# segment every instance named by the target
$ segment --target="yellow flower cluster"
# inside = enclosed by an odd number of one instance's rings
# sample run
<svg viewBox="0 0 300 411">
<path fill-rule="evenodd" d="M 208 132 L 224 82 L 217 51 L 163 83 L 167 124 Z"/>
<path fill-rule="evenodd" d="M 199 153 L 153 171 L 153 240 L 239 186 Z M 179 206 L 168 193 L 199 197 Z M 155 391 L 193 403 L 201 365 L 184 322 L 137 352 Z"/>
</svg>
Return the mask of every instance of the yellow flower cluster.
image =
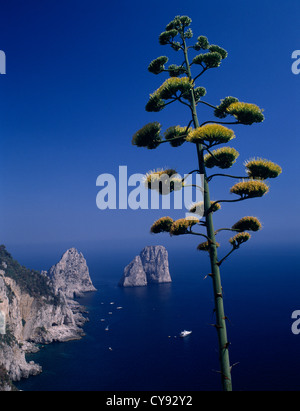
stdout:
<svg viewBox="0 0 300 411">
<path fill-rule="evenodd" d="M 157 170 L 149 171 L 146 175 L 145 183 L 146 187 L 151 189 L 150 184 L 158 180 L 164 175 L 171 177 L 175 175 L 177 175 L 177 171 L 173 169 L 159 169 Z"/>
<path fill-rule="evenodd" d="M 222 169 L 226 169 L 231 167 L 236 161 L 237 157 L 238 159 L 239 153 L 234 148 L 230 147 L 223 147 L 216 150 L 212 151 L 212 154 L 206 154 L 204 157 L 205 166 L 208 168 L 212 168 L 216 166 Z"/>
<path fill-rule="evenodd" d="M 201 127 L 191 130 L 188 135 L 186 140 L 192 143 L 202 143 L 207 142 L 211 145 L 226 143 L 236 137 L 235 136 L 234 131 L 228 128 L 218 124 L 208 124 Z"/>
<path fill-rule="evenodd" d="M 151 96 L 152 97 L 154 96 L 160 99 L 166 100 L 171 98 L 175 96 L 178 91 L 182 92 L 180 93 L 185 93 L 192 89 L 193 85 L 193 84 L 189 79 L 188 77 L 171 77 L 166 80 Z"/>
<path fill-rule="evenodd" d="M 185 139 L 187 135 L 187 127 L 182 127 L 178 125 L 179 126 L 175 126 L 168 128 L 164 134 L 165 139 L 167 140 L 171 140 L 170 143 L 172 147 L 177 147 L 182 145 L 185 141 Z"/>
<path fill-rule="evenodd" d="M 266 194 L 269 190 L 269 186 L 262 181 L 258 180 L 251 180 L 247 181 L 242 181 L 236 184 L 232 187 L 230 191 L 235 194 L 242 196 L 246 196 L 250 198 L 259 197 L 261 197 Z"/>
<path fill-rule="evenodd" d="M 161 124 L 157 122 L 152 122 L 154 123 L 148 123 L 134 134 L 132 140 L 132 144 L 137 146 L 138 147 L 146 147 L 149 149 L 154 149 L 159 146 L 161 142 L 161 138 L 160 134 L 161 130 Z"/>
<path fill-rule="evenodd" d="M 211 244 L 208 240 L 207 242 L 200 243 L 197 248 L 197 250 L 202 251 L 209 251 L 210 249 Z M 218 249 L 220 246 L 220 245 L 217 241 L 215 244 Z"/>
<path fill-rule="evenodd" d="M 264 121 L 264 119 L 263 110 L 258 107 L 257 105 L 248 103 L 240 102 L 233 102 L 226 110 L 227 113 L 233 115 L 239 122 L 243 124 L 250 125 L 254 123 L 259 123 L 263 121 Z"/>
<path fill-rule="evenodd" d="M 182 127 L 178 125 L 179 126 L 175 126 L 175 130 L 177 135 L 182 135 L 186 134 L 186 127 Z"/>
<path fill-rule="evenodd" d="M 165 100 L 181 97 L 185 99 L 190 99 L 190 92 L 194 86 L 194 82 L 190 81 L 188 77 L 181 77 L 183 78 L 175 77 L 170 77 L 152 94 L 151 94 L 148 102 L 146 105 L 146 111 L 151 112 L 158 112 L 162 110 L 165 106 Z M 180 92 L 180 95 L 177 95 L 177 92 Z"/>
<path fill-rule="evenodd" d="M 188 217 L 190 218 L 186 218 L 180 219 L 174 222 L 171 227 L 170 231 L 170 235 L 179 235 L 186 234 L 188 229 L 189 228 L 199 223 L 199 219 L 195 217 Z"/>
<path fill-rule="evenodd" d="M 230 244 L 234 246 L 233 247 L 237 248 L 243 243 L 247 242 L 251 237 L 251 236 L 248 232 L 244 232 L 236 235 L 229 240 Z"/>
<path fill-rule="evenodd" d="M 245 166 L 249 177 L 256 178 L 264 179 L 271 178 L 275 178 L 279 176 L 282 172 L 282 168 L 274 162 L 261 158 L 254 159 L 256 158 L 246 161 Z"/>
<path fill-rule="evenodd" d="M 167 195 L 174 191 L 181 190 L 184 184 L 181 178 L 177 177 L 177 172 L 173 169 L 162 170 L 152 171 L 146 174 L 146 177 L 144 183 L 146 187 L 151 190 L 155 190 L 159 192 L 159 193 L 163 195 Z"/>
<path fill-rule="evenodd" d="M 204 203 L 202 200 L 201 202 L 195 203 L 191 206 L 189 212 L 192 213 L 199 214 L 197 215 L 203 216 L 204 212 Z M 211 205 L 214 204 L 212 211 L 213 212 L 215 212 L 221 209 L 221 205 L 219 203 L 215 203 L 215 205 L 213 201 L 211 201 Z"/>
<path fill-rule="evenodd" d="M 172 218 L 168 217 L 162 217 L 153 224 L 150 230 L 152 232 L 150 233 L 156 234 L 164 232 L 170 232 L 171 227 L 174 221 Z"/>
<path fill-rule="evenodd" d="M 247 216 L 242 218 L 232 226 L 232 229 L 243 231 L 259 231 L 262 227 L 262 225 L 258 219 L 258 218 L 250 216 Z"/>
</svg>

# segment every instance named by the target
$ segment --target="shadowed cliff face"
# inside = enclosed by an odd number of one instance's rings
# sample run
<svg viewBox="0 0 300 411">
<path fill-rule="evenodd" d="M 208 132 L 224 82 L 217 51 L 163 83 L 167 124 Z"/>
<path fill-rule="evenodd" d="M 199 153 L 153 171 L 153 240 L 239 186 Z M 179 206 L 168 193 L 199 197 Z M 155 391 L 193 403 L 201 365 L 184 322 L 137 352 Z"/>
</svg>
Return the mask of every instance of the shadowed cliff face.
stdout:
<svg viewBox="0 0 300 411">
<path fill-rule="evenodd" d="M 48 344 L 55 341 L 62 342 L 79 339 L 84 335 L 82 327 L 87 320 L 82 314 L 82 307 L 69 297 L 87 291 L 95 291 L 89 276 L 85 258 L 74 249 L 66 251 L 60 263 L 53 267 L 58 267 L 59 277 L 60 286 L 48 277 L 45 272 L 40 273 L 21 266 L 6 250 L 4 246 L 0 246 L 0 310 L 1 314 L 0 351 L 0 365 L 3 371 L 1 375 L 6 371 L 8 378 L 15 381 L 37 374 L 42 371 L 41 367 L 33 362 L 27 363 L 25 353 L 38 351 L 36 344 Z M 0 380 L 0 389 L 10 390 L 11 385 L 6 383 L 1 385 Z M 71 288 L 69 293 L 67 288 L 69 284 Z"/>
<path fill-rule="evenodd" d="M 143 249 L 139 256 L 136 256 L 132 262 L 124 269 L 124 274 L 118 285 L 124 287 L 145 286 L 152 283 L 168 283 L 172 281 L 169 270 L 168 253 L 164 246 L 148 246 Z"/>
</svg>

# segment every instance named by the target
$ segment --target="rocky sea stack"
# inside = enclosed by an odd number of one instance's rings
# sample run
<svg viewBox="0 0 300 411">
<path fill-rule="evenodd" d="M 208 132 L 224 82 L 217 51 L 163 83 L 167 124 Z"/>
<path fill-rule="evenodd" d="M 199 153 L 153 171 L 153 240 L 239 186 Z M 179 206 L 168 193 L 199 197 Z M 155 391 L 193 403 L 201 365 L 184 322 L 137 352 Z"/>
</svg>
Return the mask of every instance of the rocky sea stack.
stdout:
<svg viewBox="0 0 300 411">
<path fill-rule="evenodd" d="M 169 270 L 168 252 L 164 246 L 147 246 L 142 251 L 140 255 L 136 256 L 130 264 L 125 267 L 123 276 L 119 282 L 119 286 L 124 287 L 133 287 L 146 286 L 150 284 L 168 283 L 172 282 Z"/>
<path fill-rule="evenodd" d="M 60 261 L 49 270 L 48 274 L 53 284 L 53 286 L 56 292 L 61 291 L 64 293 L 67 298 L 81 297 L 86 292 L 96 291 L 96 290 L 92 283 L 86 261 L 82 253 L 80 253 L 74 248 L 69 248 L 63 255 Z"/>
</svg>

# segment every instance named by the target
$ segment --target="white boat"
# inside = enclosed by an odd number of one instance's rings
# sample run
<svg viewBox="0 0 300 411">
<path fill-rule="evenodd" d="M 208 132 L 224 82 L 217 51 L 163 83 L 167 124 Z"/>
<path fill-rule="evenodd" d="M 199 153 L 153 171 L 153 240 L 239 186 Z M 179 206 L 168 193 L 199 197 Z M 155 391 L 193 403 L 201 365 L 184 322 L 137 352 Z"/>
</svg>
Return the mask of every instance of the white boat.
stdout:
<svg viewBox="0 0 300 411">
<path fill-rule="evenodd" d="M 105 329 L 105 331 L 109 331 L 109 327 L 108 325 Z"/>
<path fill-rule="evenodd" d="M 185 337 L 191 334 L 192 332 L 193 331 L 189 331 L 185 330 L 180 333 L 180 337 L 184 338 Z"/>
</svg>

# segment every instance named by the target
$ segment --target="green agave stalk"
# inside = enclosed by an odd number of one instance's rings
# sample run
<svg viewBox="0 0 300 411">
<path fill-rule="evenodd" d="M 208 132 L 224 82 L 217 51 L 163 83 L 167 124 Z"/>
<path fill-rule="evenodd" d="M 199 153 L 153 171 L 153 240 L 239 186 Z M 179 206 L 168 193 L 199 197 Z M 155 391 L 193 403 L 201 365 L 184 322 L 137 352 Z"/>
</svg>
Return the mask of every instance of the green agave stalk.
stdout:
<svg viewBox="0 0 300 411">
<path fill-rule="evenodd" d="M 218 167 L 222 169 L 233 166 L 239 154 L 234 148 L 224 147 L 214 151 L 210 151 L 213 146 L 227 143 L 236 137 L 234 132 L 222 125 L 227 124 L 241 124 L 248 125 L 261 122 L 265 119 L 261 109 L 256 105 L 242 102 L 231 96 L 222 100 L 218 107 L 201 100 L 206 94 L 205 88 L 195 86 L 196 80 L 209 69 L 217 68 L 227 56 L 227 51 L 216 45 L 210 45 L 206 36 L 199 36 L 194 46 L 187 46 L 186 40 L 194 37 L 190 28 L 191 20 L 188 16 L 177 16 L 166 28 L 159 38 L 160 45 L 170 45 L 174 50 L 184 52 L 184 61 L 180 66 L 172 65 L 165 67 L 168 58 L 163 56 L 153 61 L 147 69 L 157 75 L 166 71 L 170 76 L 150 97 L 145 111 L 158 112 L 174 102 L 180 102 L 189 108 L 192 118 L 187 127 L 172 126 L 162 136 L 161 131 L 162 126 L 157 122 L 147 124 L 134 135 L 132 142 L 135 146 L 156 149 L 161 143 L 168 143 L 173 147 L 179 147 L 187 141 L 196 145 L 198 169 L 191 172 L 199 172 L 203 177 L 203 201 L 192 206 L 190 212 L 197 214 L 200 209 L 206 221 L 202 222 L 196 217 L 191 219 L 182 219 L 175 221 L 170 217 L 162 217 L 150 227 L 153 234 L 167 232 L 172 236 L 190 234 L 204 237 L 206 241 L 198 245 L 198 250 L 209 252 L 211 267 L 211 271 L 209 275 L 212 279 L 215 304 L 216 323 L 214 324 L 218 337 L 220 370 L 223 391 L 232 391 L 231 367 L 229 356 L 229 344 L 227 333 L 220 269 L 221 264 L 237 249 L 252 237 L 247 231 L 259 231 L 262 227 L 257 217 L 247 216 L 242 218 L 230 228 L 221 228 L 215 231 L 213 219 L 213 214 L 221 208 L 220 203 L 224 202 L 228 203 L 237 202 L 252 198 L 262 197 L 269 191 L 269 187 L 263 180 L 277 177 L 282 171 L 280 166 L 265 159 L 252 159 L 245 163 L 246 175 L 242 177 L 218 173 L 207 176 L 207 168 Z M 163 178 L 156 188 L 162 195 L 165 188 L 165 182 L 170 178 L 170 192 L 184 188 L 186 181 L 176 178 L 176 170 L 168 169 L 149 173 L 144 184 L 150 189 L 155 189 L 152 185 L 153 181 Z M 231 189 L 231 193 L 240 197 L 236 199 L 211 201 L 209 183 L 218 176 L 240 179 Z M 220 260 L 217 249 L 221 246 L 216 241 L 216 235 L 222 231 L 237 232 L 229 241 L 232 247 L 231 251 Z M 200 124 L 196 107 L 201 103 L 213 109 L 215 117 L 222 120 L 231 115 L 235 121 L 207 121 Z M 189 60 L 189 52 L 191 48 L 196 51 L 205 51 L 193 59 L 191 64 Z M 203 69 L 196 77 L 192 77 L 191 68 L 193 64 Z M 206 234 L 191 231 L 198 226 L 205 227 Z M 179 37 L 181 41 L 174 41 Z"/>
<path fill-rule="evenodd" d="M 204 214 L 206 217 L 206 222 L 207 236 L 211 241 L 209 253 L 210 254 L 211 272 L 215 302 L 215 308 L 216 322 L 215 326 L 218 334 L 219 352 L 219 357 L 221 369 L 222 385 L 224 391 L 232 391 L 232 386 L 230 362 L 228 349 L 229 345 L 227 335 L 226 318 L 224 310 L 223 297 L 220 270 L 218 264 L 218 257 L 213 218 L 213 213 L 210 212 L 211 204 L 209 185 L 204 160 L 203 147 L 201 144 L 197 144 L 197 152 L 199 168 L 200 173 L 203 175 L 204 179 L 203 195 L 204 199 Z M 195 99 L 193 89 L 191 92 L 191 103 L 194 128 L 198 128 L 200 125 L 197 112 Z M 188 72 L 188 77 L 192 80 L 190 65 L 188 55 L 188 51 L 185 39 L 183 38 L 184 51 L 185 61 Z"/>
</svg>

